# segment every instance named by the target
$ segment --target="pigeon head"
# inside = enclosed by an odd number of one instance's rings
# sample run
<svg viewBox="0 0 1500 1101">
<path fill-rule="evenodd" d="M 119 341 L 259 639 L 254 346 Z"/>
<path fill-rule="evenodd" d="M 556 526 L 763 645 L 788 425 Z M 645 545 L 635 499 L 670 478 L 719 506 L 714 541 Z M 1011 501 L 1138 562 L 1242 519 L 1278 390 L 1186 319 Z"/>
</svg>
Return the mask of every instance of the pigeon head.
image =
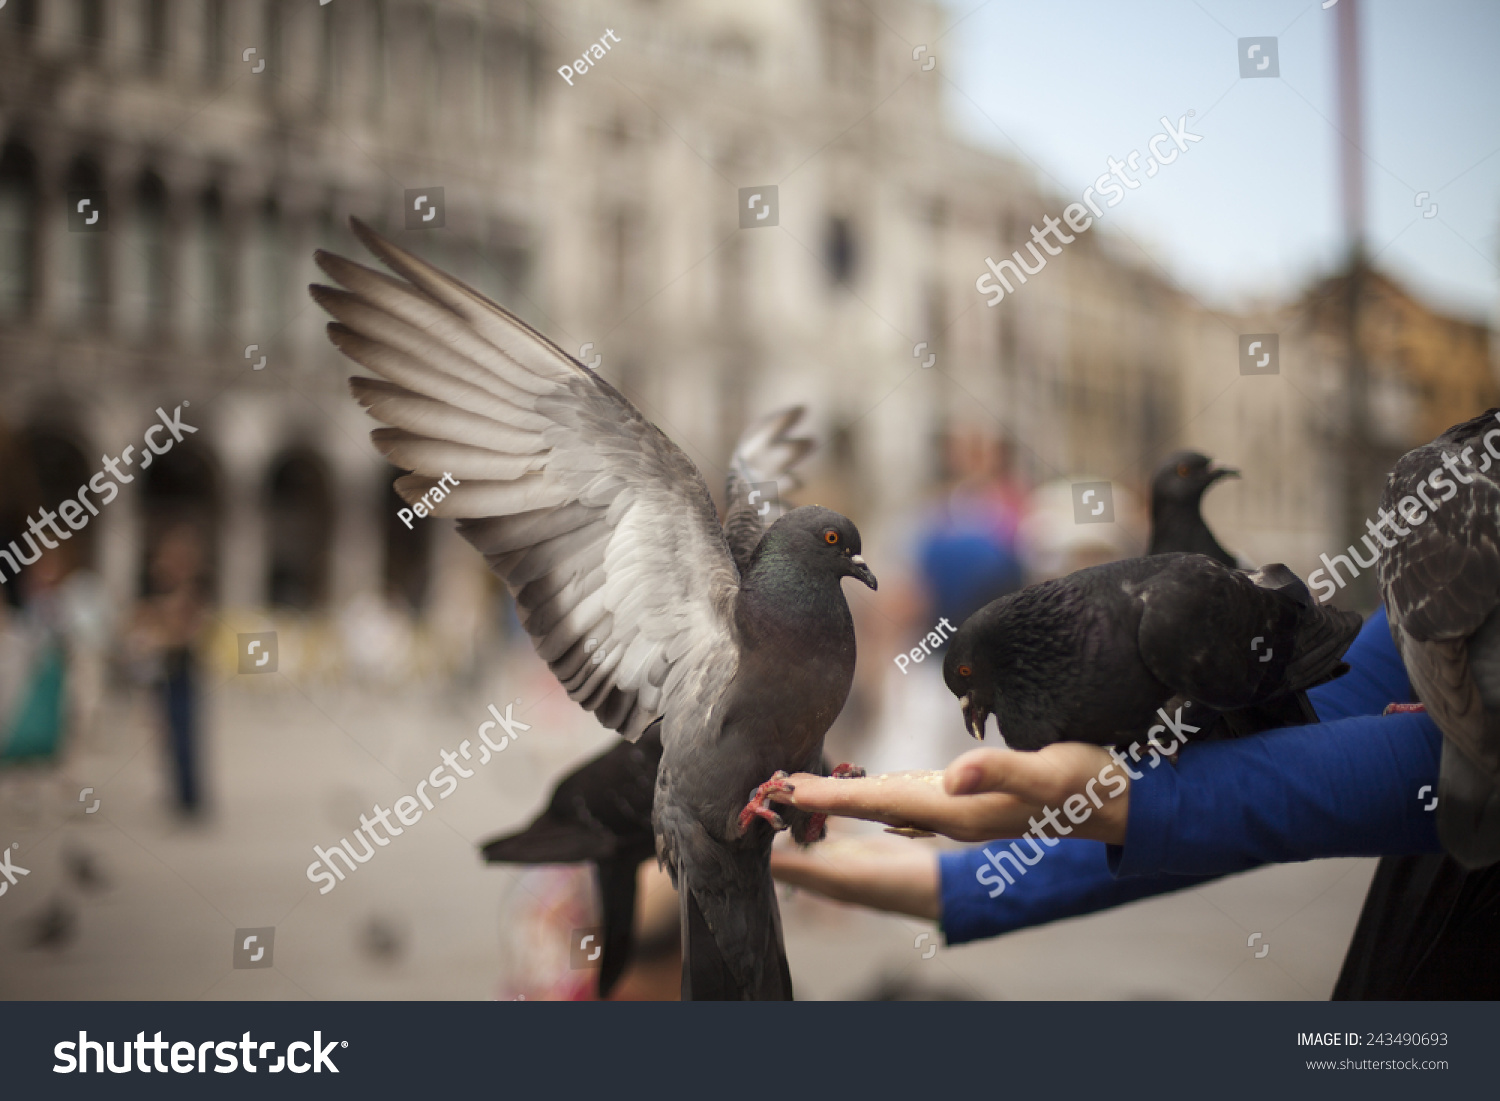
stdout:
<svg viewBox="0 0 1500 1101">
<path fill-rule="evenodd" d="M 995 712 L 1000 680 L 1011 664 L 1011 654 L 1004 632 L 998 629 L 996 606 L 1007 602 L 1001 600 L 983 609 L 965 621 L 951 639 L 944 659 L 943 674 L 946 685 L 959 701 L 966 729 L 977 740 L 983 740 L 988 717 Z"/>
<path fill-rule="evenodd" d="M 1240 477 L 1239 470 L 1226 467 L 1216 467 L 1208 457 L 1194 451 L 1180 451 L 1168 457 L 1158 469 L 1152 480 L 1152 502 L 1172 501 L 1195 504 L 1209 487 L 1220 479 Z"/>
<path fill-rule="evenodd" d="M 775 522 L 767 532 L 763 544 L 784 553 L 792 554 L 805 564 L 820 563 L 836 577 L 850 576 L 857 579 L 873 590 L 878 589 L 877 580 L 861 556 L 861 539 L 859 531 L 852 521 L 832 510 L 819 506 L 809 506 L 791 510 Z"/>
</svg>

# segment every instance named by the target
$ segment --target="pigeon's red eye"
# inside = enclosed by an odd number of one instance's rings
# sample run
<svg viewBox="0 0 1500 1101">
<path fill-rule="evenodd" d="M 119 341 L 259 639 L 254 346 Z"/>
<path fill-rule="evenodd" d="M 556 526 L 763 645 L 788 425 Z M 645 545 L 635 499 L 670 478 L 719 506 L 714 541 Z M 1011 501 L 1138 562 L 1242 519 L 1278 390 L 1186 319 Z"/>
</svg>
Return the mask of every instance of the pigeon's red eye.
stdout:
<svg viewBox="0 0 1500 1101">
<path fill-rule="evenodd" d="M 831 529 L 824 532 L 824 537 L 826 542 L 831 545 L 837 544 L 839 541 L 839 536 L 837 532 Z"/>
<path fill-rule="evenodd" d="M 959 675 L 966 678 L 972 676 L 972 669 L 967 665 L 960 665 L 957 670 Z"/>
<path fill-rule="evenodd" d="M 1189 473 L 1189 468 L 1187 464 L 1179 464 L 1176 469 L 1177 476 L 1185 478 Z"/>
</svg>

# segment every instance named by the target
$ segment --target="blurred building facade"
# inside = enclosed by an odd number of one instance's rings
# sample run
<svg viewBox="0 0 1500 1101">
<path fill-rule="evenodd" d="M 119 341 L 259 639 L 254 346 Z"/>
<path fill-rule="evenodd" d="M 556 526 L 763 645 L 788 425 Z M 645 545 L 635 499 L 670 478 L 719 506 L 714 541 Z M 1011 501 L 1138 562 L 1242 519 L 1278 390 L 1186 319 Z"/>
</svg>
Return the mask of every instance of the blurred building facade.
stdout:
<svg viewBox="0 0 1500 1101">
<path fill-rule="evenodd" d="M 1350 338 L 1348 276 L 1339 274 L 1315 280 L 1292 300 L 1230 316 L 1201 310 L 1189 329 L 1193 349 L 1182 381 L 1183 407 L 1196 414 L 1183 419 L 1182 440 L 1245 472 L 1245 480 L 1220 484 L 1207 498 L 1205 515 L 1233 548 L 1256 562 L 1283 561 L 1304 576 L 1319 565 L 1319 555 L 1338 550 L 1345 464 L 1349 462 L 1347 384 Z M 1361 509 L 1373 519 L 1387 473 L 1403 453 L 1500 402 L 1500 385 L 1491 332 L 1482 321 L 1454 316 L 1421 300 L 1390 273 L 1367 269 L 1359 283 L 1357 339 L 1368 370 L 1368 434 Z M 1276 334 L 1279 368 L 1275 374 L 1241 374 L 1240 334 Z M 1373 603 L 1373 592 L 1353 601 Z"/>
<path fill-rule="evenodd" d="M 90 524 L 75 548 L 122 603 L 138 593 L 151 543 L 182 516 L 201 524 L 213 550 L 215 596 L 225 608 L 322 615 L 374 594 L 464 634 L 490 591 L 475 557 L 446 529 L 401 524 L 387 469 L 367 443 L 368 422 L 343 387 L 348 370 L 321 336 L 324 319 L 305 296 L 317 246 L 357 255 L 345 221 L 354 213 L 516 311 L 600 370 L 689 452 L 717 492 L 733 436 L 748 417 L 776 403 L 807 401 L 825 446 L 814 499 L 850 512 L 875 531 L 930 490 L 947 432 L 978 427 L 1012 441 L 1019 473 L 1034 483 L 1086 472 L 1140 486 L 1160 454 L 1201 436 L 1216 455 L 1272 434 L 1288 448 L 1240 527 L 1307 533 L 1322 506 L 1315 490 L 1288 492 L 1298 465 L 1316 461 L 1315 414 L 1283 385 L 1275 402 L 1214 402 L 1215 389 L 1234 382 L 1235 333 L 1251 322 L 1208 314 L 1145 264 L 1124 260 L 1103 229 L 1082 235 L 1039 276 L 991 309 L 973 287 L 987 256 L 1007 255 L 1067 204 L 1014 161 L 962 144 L 942 124 L 944 10 L 917 0 L 777 0 L 759 5 L 375 0 L 324 5 L 286 0 L 13 0 L 0 11 L 0 440 L 15 455 L 0 493 L 0 544 L 37 508 L 71 494 L 166 408 L 201 429 Z M 741 229 L 739 188 L 776 188 L 776 226 Z M 408 191 L 442 189 L 442 228 L 406 229 Z M 103 194 L 106 231 L 69 228 L 77 197 Z M 610 31 L 618 43 L 569 80 L 556 71 Z"/>
</svg>

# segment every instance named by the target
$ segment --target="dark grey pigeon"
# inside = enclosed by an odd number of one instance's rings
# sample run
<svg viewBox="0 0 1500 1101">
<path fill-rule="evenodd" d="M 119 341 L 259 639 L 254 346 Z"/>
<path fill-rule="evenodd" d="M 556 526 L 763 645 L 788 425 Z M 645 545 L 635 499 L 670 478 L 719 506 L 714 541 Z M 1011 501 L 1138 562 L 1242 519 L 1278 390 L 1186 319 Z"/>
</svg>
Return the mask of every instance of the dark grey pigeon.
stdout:
<svg viewBox="0 0 1500 1101">
<path fill-rule="evenodd" d="M 487 862 L 508 864 L 593 863 L 601 902 L 602 946 L 597 988 L 599 997 L 607 998 L 633 957 L 638 866 L 656 853 L 651 811 L 662 749 L 659 719 L 634 743 L 622 742 L 577 768 L 558 783 L 544 811 L 524 830 L 483 843 L 481 849 Z M 782 496 L 801 485 L 794 468 L 814 449 L 813 440 L 790 435 L 806 411 L 799 405 L 770 413 L 746 428 L 731 459 L 726 488 L 725 530 L 736 563 L 743 573 L 766 528 L 780 516 Z"/>
<path fill-rule="evenodd" d="M 849 576 L 875 587 L 854 524 L 827 508 L 793 509 L 770 526 L 743 569 L 737 566 L 702 477 L 688 457 L 604 380 L 504 309 L 352 220 L 354 233 L 399 279 L 321 251 L 318 265 L 345 289 L 314 285 L 312 295 L 334 318 L 329 337 L 345 354 L 381 377 L 350 379 L 354 394 L 387 428 L 375 430 L 374 441 L 393 463 L 412 472 L 394 483 L 402 498 L 453 520 L 514 593 L 522 623 L 571 698 L 632 741 L 661 719 L 663 752 L 652 811 L 657 848 L 683 899 L 685 998 L 790 999 L 791 987 L 769 867 L 773 812 L 744 804 L 766 775 L 816 766 L 824 734 L 847 698 L 855 662 L 854 628 L 839 582 Z"/>
<path fill-rule="evenodd" d="M 651 813 L 662 746 L 658 720 L 634 743 L 623 741 L 573 771 L 558 783 L 545 810 L 524 830 L 483 843 L 481 849 L 486 862 L 509 864 L 561 864 L 588 861 L 594 864 L 601 903 L 602 945 L 598 983 L 599 998 L 607 997 L 630 962 L 634 945 L 634 919 L 639 865 L 656 853 Z"/>
<path fill-rule="evenodd" d="M 1481 868 L 1500 861 L 1500 466 L 1491 457 L 1500 451 L 1500 410 L 1492 409 L 1406 454 L 1391 471 L 1382 498 L 1382 512 L 1391 517 L 1392 546 L 1380 553 L 1377 572 L 1392 634 L 1416 693 L 1444 734 L 1436 813 L 1438 832 L 1446 851 L 1467 869 Z"/>
<path fill-rule="evenodd" d="M 1276 565 L 1249 575 L 1197 554 L 1166 554 L 1113 562 L 1036 585 L 997 600 L 964 622 L 951 640 L 944 664 L 945 683 L 960 701 L 968 731 L 982 739 L 988 715 L 994 714 L 1009 748 L 1031 750 L 1062 740 L 1114 745 L 1142 739 L 1161 709 L 1202 731 L 1192 738 L 1241 734 L 1316 718 L 1299 694 L 1348 671 L 1341 659 L 1363 622 L 1358 615 L 1313 605 L 1286 580 L 1291 571 Z"/>
<path fill-rule="evenodd" d="M 1235 556 L 1222 547 L 1202 517 L 1201 502 L 1206 490 L 1221 479 L 1239 477 L 1239 471 L 1225 467 L 1215 467 L 1208 457 L 1193 451 L 1179 451 L 1168 457 L 1154 474 L 1151 485 L 1151 533 L 1148 555 L 1177 552 L 1203 554 L 1231 567 L 1239 564 Z"/>
</svg>

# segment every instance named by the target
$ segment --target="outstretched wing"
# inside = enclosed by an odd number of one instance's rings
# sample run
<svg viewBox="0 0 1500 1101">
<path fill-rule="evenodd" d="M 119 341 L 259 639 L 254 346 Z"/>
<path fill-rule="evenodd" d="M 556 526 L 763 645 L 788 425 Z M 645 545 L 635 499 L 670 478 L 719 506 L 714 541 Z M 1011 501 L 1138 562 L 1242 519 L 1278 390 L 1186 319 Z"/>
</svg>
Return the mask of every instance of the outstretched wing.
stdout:
<svg viewBox="0 0 1500 1101">
<path fill-rule="evenodd" d="M 731 461 L 726 483 L 725 534 L 735 562 L 742 574 L 766 529 L 782 514 L 781 494 L 792 492 L 802 484 L 794 470 L 816 446 L 812 439 L 790 435 L 805 414 L 804 406 L 793 406 L 774 411 L 760 418 L 743 432 Z"/>
<path fill-rule="evenodd" d="M 386 428 L 374 430 L 373 441 L 392 463 L 411 472 L 394 483 L 403 500 L 453 520 L 515 594 L 522 624 L 571 698 L 632 741 L 676 699 L 696 698 L 706 675 L 719 684 L 735 663 L 731 606 L 740 581 L 703 479 L 689 458 L 605 381 L 493 302 L 351 220 L 358 238 L 401 278 L 394 278 L 321 250 L 316 261 L 343 289 L 314 285 L 310 293 L 337 320 L 329 325 L 330 340 L 349 357 L 381 377 L 351 379 L 353 394 Z"/>
</svg>

